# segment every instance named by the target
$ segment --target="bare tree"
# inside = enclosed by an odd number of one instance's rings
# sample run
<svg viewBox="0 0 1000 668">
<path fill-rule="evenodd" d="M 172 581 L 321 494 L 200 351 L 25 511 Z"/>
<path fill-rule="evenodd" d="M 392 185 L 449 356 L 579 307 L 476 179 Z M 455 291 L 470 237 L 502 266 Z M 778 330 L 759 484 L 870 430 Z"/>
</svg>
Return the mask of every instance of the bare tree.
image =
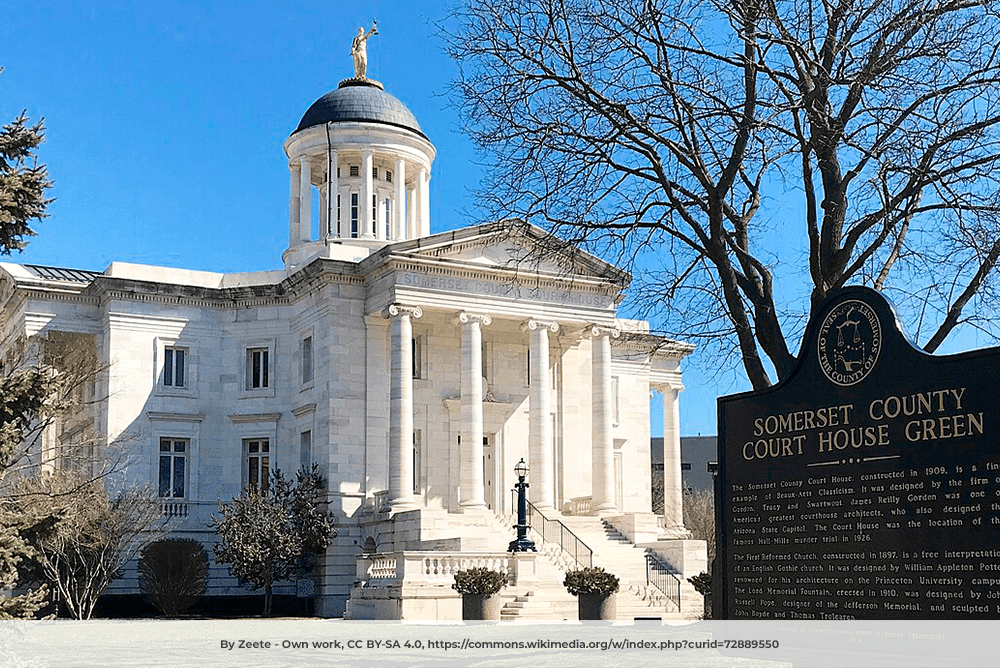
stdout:
<svg viewBox="0 0 1000 668">
<path fill-rule="evenodd" d="M 787 375 L 794 364 L 794 346 L 811 309 L 848 282 L 887 290 L 926 351 L 934 351 L 960 323 L 983 328 L 997 302 L 996 271 L 1000 248 L 1000 53 L 996 4 L 985 0 L 540 0 L 479 0 L 465 3 L 441 29 L 461 72 L 454 86 L 467 129 L 491 167 L 481 194 L 486 218 L 521 217 L 640 272 L 634 290 L 647 311 L 675 335 L 705 338 L 723 353 L 736 352 L 753 387 L 762 388 Z"/>
<path fill-rule="evenodd" d="M 64 471 L 23 479 L 17 486 L 18 500 L 24 511 L 38 515 L 48 515 L 52 520 L 32 533 L 30 542 L 35 551 L 34 559 L 46 579 L 55 589 L 72 617 L 78 619 L 89 619 L 99 598 L 110 583 L 146 544 L 160 537 L 164 524 L 157 497 L 147 488 L 130 487 L 109 491 L 104 481 L 83 477 L 76 471 Z"/>
</svg>

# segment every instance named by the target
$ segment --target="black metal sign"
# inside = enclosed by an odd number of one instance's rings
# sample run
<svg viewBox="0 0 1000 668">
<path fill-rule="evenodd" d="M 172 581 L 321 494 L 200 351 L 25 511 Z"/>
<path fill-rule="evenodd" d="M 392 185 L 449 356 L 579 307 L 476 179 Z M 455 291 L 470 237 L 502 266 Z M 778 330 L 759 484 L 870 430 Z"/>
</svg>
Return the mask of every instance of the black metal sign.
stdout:
<svg viewBox="0 0 1000 668">
<path fill-rule="evenodd" d="M 726 619 L 1000 619 L 1000 348 L 940 357 L 925 355 L 904 339 L 888 302 L 876 291 L 849 287 L 830 299 L 808 326 L 796 369 L 789 378 L 769 390 L 719 398 L 719 474 L 717 482 L 718 560 L 714 569 L 715 609 Z"/>
</svg>

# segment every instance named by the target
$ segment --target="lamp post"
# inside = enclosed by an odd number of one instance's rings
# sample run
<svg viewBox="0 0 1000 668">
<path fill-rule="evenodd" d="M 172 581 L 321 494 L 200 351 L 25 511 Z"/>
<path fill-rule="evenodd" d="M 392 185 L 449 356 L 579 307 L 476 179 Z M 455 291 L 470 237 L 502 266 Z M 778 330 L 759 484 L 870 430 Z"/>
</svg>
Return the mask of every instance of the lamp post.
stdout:
<svg viewBox="0 0 1000 668">
<path fill-rule="evenodd" d="M 530 486 L 525 481 L 529 469 L 522 458 L 515 467 L 515 472 L 518 477 L 518 481 L 515 485 L 518 495 L 518 523 L 514 526 L 517 530 L 517 539 L 509 543 L 508 552 L 518 552 L 537 551 L 534 542 L 527 538 L 527 532 L 529 528 L 527 521 L 527 510 L 526 489 Z"/>
</svg>

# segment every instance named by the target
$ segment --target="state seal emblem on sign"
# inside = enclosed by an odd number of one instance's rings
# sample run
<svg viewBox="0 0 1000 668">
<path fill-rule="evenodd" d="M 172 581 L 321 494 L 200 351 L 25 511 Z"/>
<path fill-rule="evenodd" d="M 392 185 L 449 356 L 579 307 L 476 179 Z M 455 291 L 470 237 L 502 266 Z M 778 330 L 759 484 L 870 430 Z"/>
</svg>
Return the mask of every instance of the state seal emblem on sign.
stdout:
<svg viewBox="0 0 1000 668">
<path fill-rule="evenodd" d="M 878 359 L 882 343 L 881 325 L 875 311 L 867 303 L 857 300 L 847 300 L 834 307 L 823 320 L 818 334 L 818 354 L 819 362 L 825 376 L 833 383 L 842 386 L 854 385 L 866 377 L 874 367 Z"/>
</svg>

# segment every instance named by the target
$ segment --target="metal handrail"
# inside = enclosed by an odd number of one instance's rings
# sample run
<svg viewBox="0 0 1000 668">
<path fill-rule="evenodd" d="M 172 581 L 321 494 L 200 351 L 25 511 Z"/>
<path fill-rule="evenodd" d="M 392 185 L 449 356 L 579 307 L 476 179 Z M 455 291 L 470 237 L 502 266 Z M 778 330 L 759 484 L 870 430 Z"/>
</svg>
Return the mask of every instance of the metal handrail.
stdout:
<svg viewBox="0 0 1000 668">
<path fill-rule="evenodd" d="M 563 552 L 570 556 L 582 567 L 591 567 L 593 563 L 593 550 L 587 545 L 561 521 L 548 518 L 533 505 L 530 501 L 526 501 L 527 513 L 527 522 L 533 530 L 539 534 L 543 542 L 557 543 Z M 535 515 L 540 518 L 541 522 L 532 522 Z"/>
<path fill-rule="evenodd" d="M 653 552 L 647 550 L 645 554 L 646 560 L 646 574 L 647 584 L 654 586 L 664 594 L 679 610 L 681 597 L 680 591 L 681 587 L 681 582 L 669 565 L 664 562 Z"/>
</svg>

